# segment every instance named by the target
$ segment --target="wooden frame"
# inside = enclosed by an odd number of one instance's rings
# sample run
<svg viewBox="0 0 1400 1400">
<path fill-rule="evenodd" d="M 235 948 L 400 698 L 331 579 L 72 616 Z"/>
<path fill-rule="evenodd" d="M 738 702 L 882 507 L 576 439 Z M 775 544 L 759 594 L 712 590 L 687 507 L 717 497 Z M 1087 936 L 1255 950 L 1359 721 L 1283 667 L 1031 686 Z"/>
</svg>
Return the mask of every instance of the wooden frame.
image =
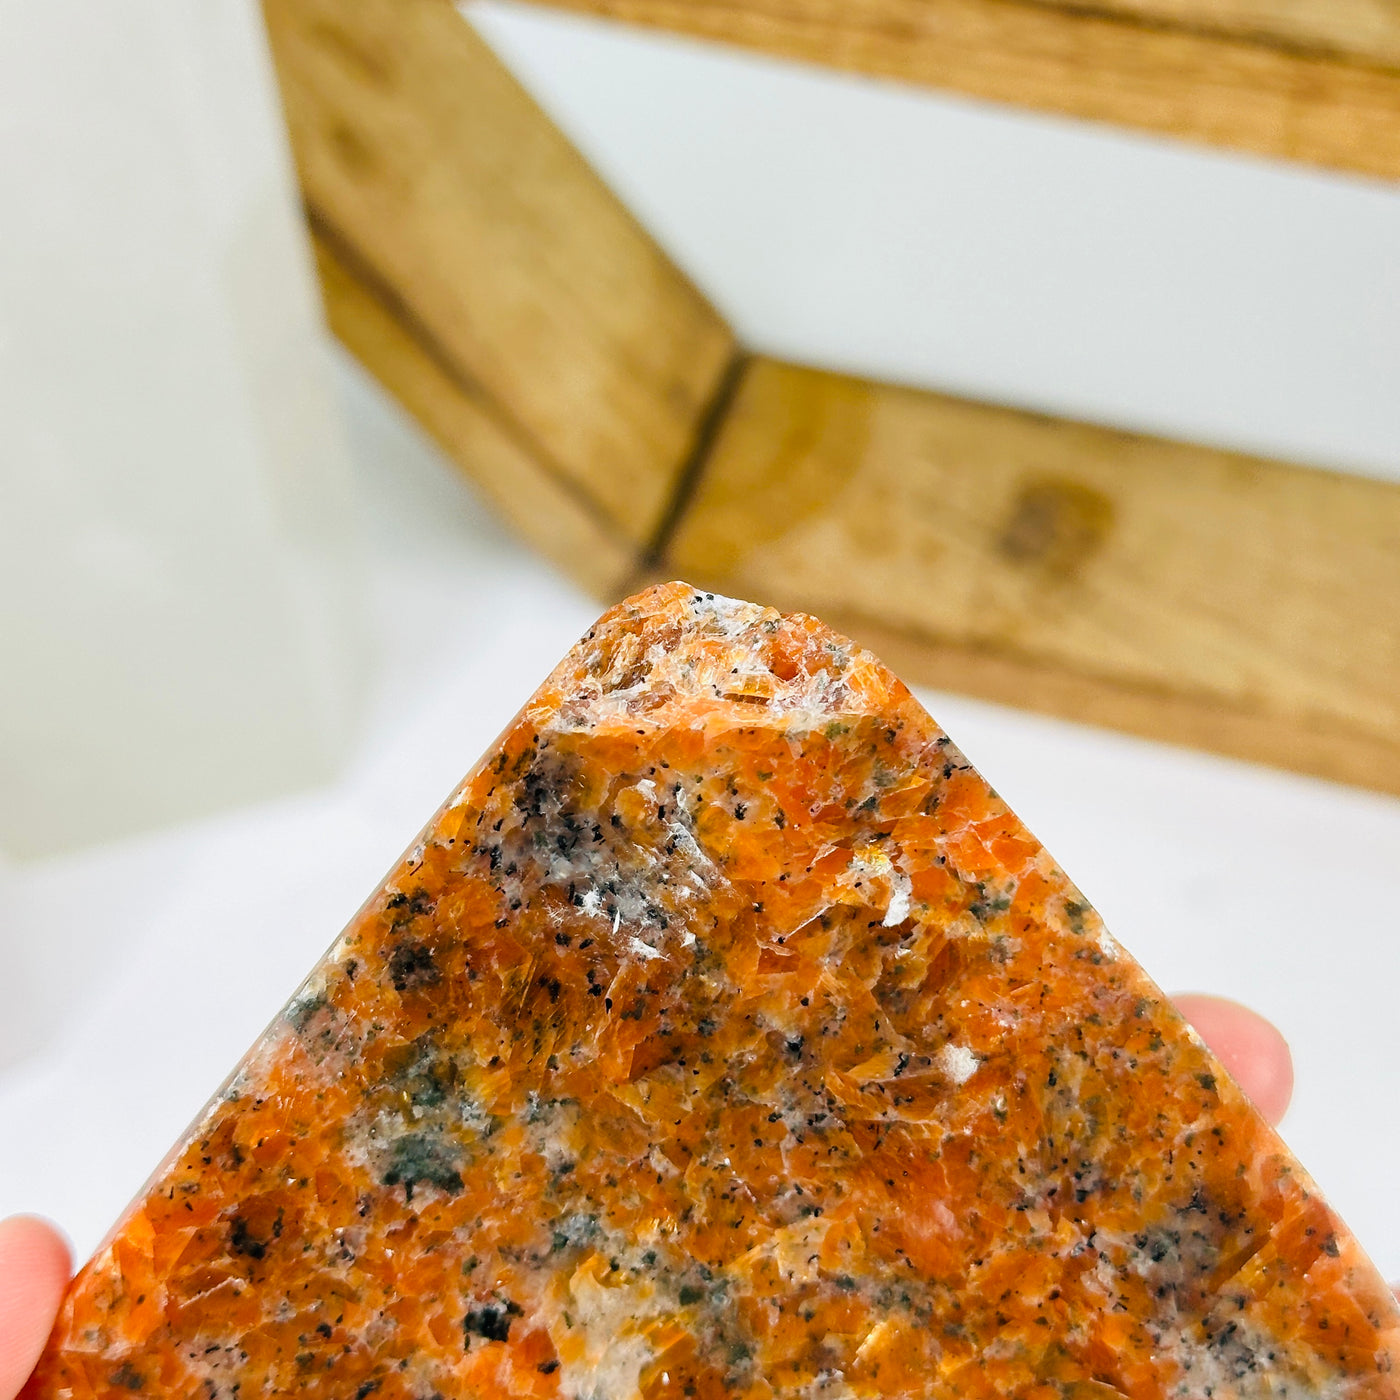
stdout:
<svg viewBox="0 0 1400 1400">
<path fill-rule="evenodd" d="M 1400 10 L 1385 0 L 1063 0 L 664 0 L 547 0 L 552 5 L 745 45 L 764 52 L 952 90 L 969 96 L 1141 129 L 1237 150 L 1385 178 L 1400 177 Z"/>
<path fill-rule="evenodd" d="M 264 0 L 331 326 L 527 537 L 603 599 L 661 574 L 816 612 L 876 647 L 913 680 L 1400 794 L 1400 487 L 865 382 L 753 357 L 524 93 L 447 0 Z M 749 38 L 820 13 L 857 21 L 951 13 L 942 1 L 689 0 L 666 7 L 646 0 L 587 0 L 589 7 Z M 1171 7 L 1185 16 L 1201 0 L 1113 0 L 1093 22 L 1158 34 L 1145 20 Z M 1052 4 L 957 0 L 963 12 L 1075 25 L 1085 17 Z M 1220 8 L 1243 24 L 1265 0 L 1231 0 Z M 1331 63 L 1364 71 L 1337 29 Z M 1328 23 L 1363 14 L 1369 0 L 1344 0 Z M 1400 104 L 1379 122 L 1400 137 Z M 1301 24 L 1311 6 L 1300 0 L 1288 11 Z"/>
</svg>

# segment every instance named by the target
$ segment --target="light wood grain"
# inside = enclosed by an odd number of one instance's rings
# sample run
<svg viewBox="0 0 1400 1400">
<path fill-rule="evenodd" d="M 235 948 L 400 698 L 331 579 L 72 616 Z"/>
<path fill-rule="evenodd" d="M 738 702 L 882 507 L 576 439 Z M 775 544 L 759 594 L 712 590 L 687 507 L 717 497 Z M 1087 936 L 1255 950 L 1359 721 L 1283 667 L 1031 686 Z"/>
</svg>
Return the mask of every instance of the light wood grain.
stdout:
<svg viewBox="0 0 1400 1400">
<path fill-rule="evenodd" d="M 1080 7 L 1145 23 L 1323 56 L 1341 57 L 1370 66 L 1400 67 L 1400 9 L 1390 0 L 1099 0 L 1095 5 Z M 1075 9 L 1061 0 L 1027 0 L 1054 9 Z"/>
<path fill-rule="evenodd" d="M 1267 0 L 1223 0 L 1217 26 L 1203 28 L 1211 9 L 1204 0 L 1112 0 L 1089 6 L 1010 0 L 549 0 L 557 6 L 743 45 L 772 54 L 947 89 L 984 99 L 1163 133 L 1183 139 L 1385 178 L 1400 178 L 1400 64 L 1394 7 L 1344 2 L 1341 19 L 1328 22 L 1322 1 L 1275 10 L 1272 32 L 1257 27 Z"/>
<path fill-rule="evenodd" d="M 817 613 L 906 667 L 909 679 L 1395 792 L 1400 785 L 1400 487 L 872 384 L 759 359 L 752 361 L 665 557 L 665 569 L 713 588 Z"/>
<path fill-rule="evenodd" d="M 370 285 L 432 368 L 421 386 L 408 373 L 403 337 L 375 370 L 394 382 L 449 447 L 467 432 L 447 409 L 441 379 L 466 387 L 488 411 L 510 453 L 482 451 L 465 466 L 502 500 L 511 496 L 514 460 L 529 461 L 620 539 L 644 550 L 659 527 L 735 349 L 726 326 L 499 63 L 447 0 L 266 0 L 264 10 L 304 197 L 312 224 L 363 288 Z M 343 327 L 361 312 L 337 312 L 331 318 Z"/>
<path fill-rule="evenodd" d="M 1172 25 L 1212 35 L 1347 59 L 1377 67 L 1400 67 L 1400 11 L 1391 0 L 1107 0 L 1101 10 L 1154 24 Z M 1058 0 L 1036 0 L 1036 4 L 1056 4 Z"/>
<path fill-rule="evenodd" d="M 639 550 L 582 490 L 531 456 L 530 447 L 476 383 L 461 379 L 454 366 L 439 359 L 432 344 L 421 340 L 393 298 L 324 233 L 312 237 L 328 323 L 343 343 L 464 470 L 517 533 L 600 598 L 622 594 L 638 565 Z"/>
</svg>

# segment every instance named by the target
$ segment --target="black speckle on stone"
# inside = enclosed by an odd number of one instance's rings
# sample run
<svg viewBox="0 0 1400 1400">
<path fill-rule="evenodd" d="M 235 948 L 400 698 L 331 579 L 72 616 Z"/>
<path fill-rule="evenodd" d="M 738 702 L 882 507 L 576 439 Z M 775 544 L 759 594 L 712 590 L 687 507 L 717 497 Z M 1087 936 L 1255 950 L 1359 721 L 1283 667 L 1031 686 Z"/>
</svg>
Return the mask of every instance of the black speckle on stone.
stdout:
<svg viewBox="0 0 1400 1400">
<path fill-rule="evenodd" d="M 241 1217 L 236 1217 L 232 1223 L 230 1238 L 230 1249 L 235 1253 L 257 1260 L 264 1259 L 268 1245 L 252 1235 L 245 1220 Z"/>
<path fill-rule="evenodd" d="M 144 1384 L 143 1377 L 127 1362 L 123 1362 L 111 1376 L 111 1384 L 120 1386 L 132 1391 L 140 1390 Z"/>
<path fill-rule="evenodd" d="M 507 1342 L 511 1319 L 510 1304 L 501 1307 L 487 1306 L 469 1310 L 464 1318 L 463 1325 L 466 1346 L 470 1347 L 472 1337 L 479 1337 L 488 1341 Z"/>
<path fill-rule="evenodd" d="M 405 941 L 395 947 L 389 957 L 388 968 L 394 989 L 401 992 L 413 987 L 430 985 L 439 981 L 440 973 L 436 966 L 431 949 L 423 944 Z"/>
</svg>

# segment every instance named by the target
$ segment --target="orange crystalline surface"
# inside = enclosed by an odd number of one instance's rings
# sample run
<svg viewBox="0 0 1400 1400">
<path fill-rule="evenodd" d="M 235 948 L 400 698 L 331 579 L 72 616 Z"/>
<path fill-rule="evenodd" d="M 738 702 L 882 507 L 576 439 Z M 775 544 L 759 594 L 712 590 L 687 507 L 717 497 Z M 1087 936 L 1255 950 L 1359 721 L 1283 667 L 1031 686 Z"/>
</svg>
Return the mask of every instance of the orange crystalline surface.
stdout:
<svg viewBox="0 0 1400 1400">
<path fill-rule="evenodd" d="M 668 584 L 611 610 L 566 658 L 338 942 L 77 1280 L 28 1396 L 570 1398 L 574 1400 L 907 1397 L 1399 1397 L 1400 1315 L 1383 1283 L 1295 1161 L 1040 846 L 888 670 L 820 624 Z"/>
</svg>

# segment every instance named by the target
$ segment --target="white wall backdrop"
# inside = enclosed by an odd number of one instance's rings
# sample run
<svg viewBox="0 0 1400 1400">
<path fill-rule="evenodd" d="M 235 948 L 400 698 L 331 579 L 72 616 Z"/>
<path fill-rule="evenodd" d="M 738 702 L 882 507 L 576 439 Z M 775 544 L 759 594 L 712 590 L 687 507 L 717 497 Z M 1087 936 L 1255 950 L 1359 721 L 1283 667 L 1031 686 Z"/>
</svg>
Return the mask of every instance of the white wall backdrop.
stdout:
<svg viewBox="0 0 1400 1400">
<path fill-rule="evenodd" d="M 753 344 L 792 359 L 1187 439 L 1400 479 L 1400 188 L 1274 164 L 765 58 L 732 49 L 495 0 L 480 0 L 464 12 L 636 213 Z"/>
</svg>

